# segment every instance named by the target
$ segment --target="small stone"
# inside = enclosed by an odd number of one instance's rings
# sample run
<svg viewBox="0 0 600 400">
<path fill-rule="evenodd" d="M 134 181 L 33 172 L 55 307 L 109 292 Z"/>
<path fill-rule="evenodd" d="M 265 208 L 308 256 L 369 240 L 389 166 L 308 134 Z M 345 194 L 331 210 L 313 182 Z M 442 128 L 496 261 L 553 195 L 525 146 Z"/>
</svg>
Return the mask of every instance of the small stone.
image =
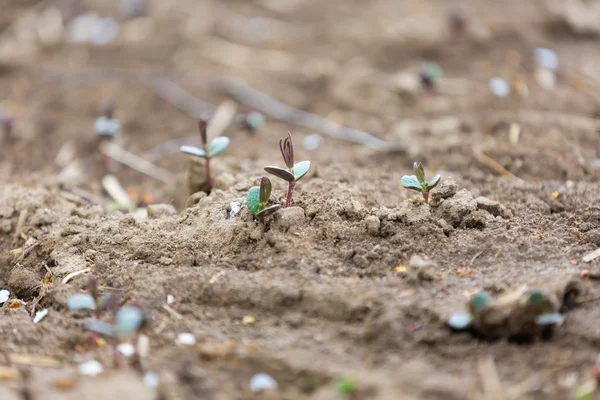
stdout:
<svg viewBox="0 0 600 400">
<path fill-rule="evenodd" d="M 498 202 L 482 196 L 481 196 L 476 199 L 478 209 L 487 211 L 494 216 L 499 216 L 505 219 L 509 219 L 512 218 L 512 212 L 500 203 Z"/>
<path fill-rule="evenodd" d="M 228 173 L 223 173 L 219 175 L 214 179 L 214 188 L 224 190 L 226 190 L 235 185 L 236 181 L 233 175 Z"/>
<path fill-rule="evenodd" d="M 378 217 L 373 215 L 371 215 L 365 218 L 365 220 L 366 228 L 368 233 L 373 236 L 377 236 L 379 232 L 380 225 L 381 223 Z"/>
<path fill-rule="evenodd" d="M 161 217 L 173 215 L 178 214 L 174 206 L 170 204 L 154 204 L 147 207 L 148 217 L 156 219 Z"/>
<path fill-rule="evenodd" d="M 316 150 L 317 149 L 324 143 L 323 137 L 317 134 L 310 134 L 303 139 L 303 148 L 308 151 Z"/>
<path fill-rule="evenodd" d="M 425 258 L 419 255 L 412 255 L 409 261 L 408 269 L 410 276 L 419 280 L 431 281 L 437 278 L 438 266 L 434 261 Z"/>
<path fill-rule="evenodd" d="M 44 318 L 45 318 L 48 313 L 48 309 L 44 309 L 37 312 L 36 313 L 32 323 L 36 324 L 38 323 Z"/>
<path fill-rule="evenodd" d="M 502 97 L 507 97 L 510 92 L 510 87 L 506 81 L 502 78 L 498 77 L 494 77 L 489 80 L 489 87 L 491 91 L 495 96 Z"/>
<path fill-rule="evenodd" d="M 183 333 L 179 334 L 176 340 L 176 343 L 180 345 L 193 345 L 196 343 L 196 339 L 193 334 L 189 333 Z"/>
<path fill-rule="evenodd" d="M 545 48 L 535 48 L 533 51 L 534 58 L 537 64 L 541 68 L 546 69 L 554 71 L 558 68 L 559 60 L 557 54 L 553 51 L 549 49 Z"/>
<path fill-rule="evenodd" d="M 10 294 L 9 290 L 3 289 L 1 290 L 0 291 L 0 305 L 4 303 L 9 299 L 10 295 Z"/>
<path fill-rule="evenodd" d="M 79 365 L 79 370 L 80 374 L 87 376 L 96 376 L 103 372 L 103 368 L 102 364 L 95 360 L 91 360 L 83 363 Z"/>
<path fill-rule="evenodd" d="M 128 357 L 132 356 L 135 352 L 135 348 L 132 344 L 128 343 L 122 343 L 117 346 L 117 348 L 118 352 L 126 357 Z"/>
<path fill-rule="evenodd" d="M 151 388 L 155 388 L 157 387 L 159 382 L 159 378 L 157 374 L 151 371 L 148 371 L 144 376 L 143 381 L 144 385 Z"/>
<path fill-rule="evenodd" d="M 300 207 L 289 207 L 287 208 L 283 208 L 277 211 L 274 215 L 274 226 L 283 231 L 287 231 L 291 228 L 295 227 L 299 227 L 303 225 L 305 217 L 304 209 Z"/>
<path fill-rule="evenodd" d="M 260 373 L 255 375 L 251 378 L 250 387 L 253 392 L 260 392 L 264 390 L 270 390 L 277 389 L 277 382 L 269 375 L 264 373 Z"/>
</svg>

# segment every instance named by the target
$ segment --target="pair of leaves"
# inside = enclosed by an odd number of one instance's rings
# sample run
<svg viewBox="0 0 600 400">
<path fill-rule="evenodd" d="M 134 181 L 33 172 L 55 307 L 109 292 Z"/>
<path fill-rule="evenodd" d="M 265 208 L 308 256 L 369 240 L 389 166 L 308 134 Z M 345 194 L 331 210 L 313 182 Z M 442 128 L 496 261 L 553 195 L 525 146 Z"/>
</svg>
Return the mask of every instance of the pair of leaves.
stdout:
<svg viewBox="0 0 600 400">
<path fill-rule="evenodd" d="M 311 164 L 310 161 L 307 160 L 296 163 L 290 170 L 286 169 L 275 166 L 270 166 L 264 167 L 265 171 L 278 177 L 288 182 L 294 182 L 300 180 L 304 176 L 305 176 L 309 169 Z"/>
<path fill-rule="evenodd" d="M 406 175 L 401 178 L 401 183 L 404 188 L 418 191 L 423 192 L 423 191 L 428 192 L 436 186 L 440 181 L 441 175 L 437 173 L 430 181 L 425 183 L 423 176 L 423 181 L 419 181 L 418 177 L 414 175 Z M 426 184 L 423 187 L 422 182 Z"/>
<path fill-rule="evenodd" d="M 138 308 L 134 307 L 126 306 L 120 309 L 116 315 L 114 325 L 112 325 L 103 321 L 93 318 L 86 320 L 86 328 L 90 331 L 98 333 L 107 336 L 112 337 L 116 336 L 120 337 L 124 337 L 132 335 L 138 331 L 142 325 L 144 318 L 142 311 Z"/>
<path fill-rule="evenodd" d="M 229 138 L 225 136 L 218 136 L 213 139 L 208 147 L 208 152 L 204 149 L 194 146 L 185 145 L 180 148 L 181 151 L 187 154 L 202 158 L 210 158 L 215 156 L 219 154 L 225 150 L 228 146 L 230 142 Z"/>
<path fill-rule="evenodd" d="M 250 188 L 248 192 L 246 201 L 248 208 L 255 216 L 260 217 L 265 217 L 272 214 L 278 210 L 282 206 L 279 204 L 277 204 L 266 207 L 266 205 L 270 196 L 270 190 L 268 191 L 268 195 L 265 202 L 261 201 L 261 193 L 264 197 L 266 195 L 265 191 L 261 192 L 261 187 L 255 186 Z"/>
</svg>

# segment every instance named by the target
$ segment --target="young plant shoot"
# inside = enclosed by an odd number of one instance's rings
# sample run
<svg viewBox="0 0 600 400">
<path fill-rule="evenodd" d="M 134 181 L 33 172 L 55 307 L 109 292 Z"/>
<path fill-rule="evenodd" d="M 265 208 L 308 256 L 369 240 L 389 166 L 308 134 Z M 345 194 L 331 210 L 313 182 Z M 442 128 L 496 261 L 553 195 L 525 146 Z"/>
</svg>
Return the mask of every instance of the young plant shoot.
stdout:
<svg viewBox="0 0 600 400">
<path fill-rule="evenodd" d="M 268 177 L 262 177 L 260 180 L 260 186 L 253 186 L 248 192 L 246 201 L 248 208 L 259 220 L 263 225 L 263 227 L 266 231 L 266 225 L 265 218 L 278 210 L 281 206 L 280 204 L 268 205 L 271 193 L 272 185 Z"/>
<path fill-rule="evenodd" d="M 227 148 L 230 142 L 229 138 L 225 136 L 218 136 L 211 140 L 210 145 L 208 142 L 207 133 L 208 121 L 201 119 L 198 125 L 202 143 L 202 148 L 187 145 L 181 146 L 180 150 L 185 153 L 194 156 L 205 159 L 206 183 L 209 192 L 212 189 L 213 183 L 210 167 L 210 162 L 211 158 L 219 154 Z"/>
<path fill-rule="evenodd" d="M 414 190 L 421 192 L 424 199 L 425 203 L 428 203 L 429 197 L 429 192 L 439 184 L 441 176 L 440 174 L 435 175 L 428 183 L 425 179 L 425 174 L 423 166 L 421 162 L 415 162 L 413 166 L 414 167 L 415 175 L 406 175 L 401 178 L 401 183 L 404 188 Z"/>
<path fill-rule="evenodd" d="M 280 149 L 287 168 L 282 168 L 275 166 L 270 166 L 264 167 L 265 171 L 278 177 L 288 182 L 288 189 L 284 209 L 290 206 L 292 202 L 293 191 L 296 183 L 299 180 L 307 173 L 310 167 L 310 161 L 302 161 L 294 164 L 294 148 L 291 134 L 288 133 L 288 137 L 284 139 L 280 139 Z"/>
</svg>

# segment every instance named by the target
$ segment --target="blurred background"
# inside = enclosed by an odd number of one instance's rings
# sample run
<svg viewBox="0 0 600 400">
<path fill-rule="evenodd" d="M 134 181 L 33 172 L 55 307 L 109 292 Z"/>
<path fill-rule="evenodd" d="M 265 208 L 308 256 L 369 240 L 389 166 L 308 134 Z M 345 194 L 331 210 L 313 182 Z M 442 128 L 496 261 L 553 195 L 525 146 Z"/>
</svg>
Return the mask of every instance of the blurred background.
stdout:
<svg viewBox="0 0 600 400">
<path fill-rule="evenodd" d="M 521 179 L 589 179 L 597 158 L 598 66 L 599 2 L 569 0 L 480 2 L 476 1 L 351 1 L 275 0 L 236 1 L 70 0 L 3 0 L 0 16 L 0 116 L 3 122 L 1 165 L 2 178 L 58 180 L 58 184 L 91 186 L 109 168 L 135 196 L 182 205 L 186 195 L 169 183 L 185 183 L 186 157 L 176 150 L 183 144 L 198 144 L 195 118 L 212 116 L 218 106 L 230 99 L 224 132 L 234 140 L 217 169 L 235 174 L 257 168 L 259 158 L 274 163 L 279 156 L 264 149 L 289 131 L 296 136 L 299 149 L 321 165 L 389 166 L 398 169 L 409 169 L 413 158 L 430 161 L 433 168 L 458 171 L 473 179 L 482 179 L 491 172 Z M 151 179 L 117 162 L 107 165 L 98 143 L 106 139 L 97 124 L 108 111 L 115 121 L 113 144 L 160 167 Z"/>
</svg>

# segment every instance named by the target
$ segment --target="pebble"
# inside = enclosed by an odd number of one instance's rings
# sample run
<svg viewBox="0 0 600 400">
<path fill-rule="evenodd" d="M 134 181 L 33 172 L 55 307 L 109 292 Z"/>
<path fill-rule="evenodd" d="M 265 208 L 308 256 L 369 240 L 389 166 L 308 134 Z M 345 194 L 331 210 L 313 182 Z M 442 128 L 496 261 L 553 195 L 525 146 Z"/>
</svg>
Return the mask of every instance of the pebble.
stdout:
<svg viewBox="0 0 600 400">
<path fill-rule="evenodd" d="M 119 24 L 114 18 L 104 18 L 94 13 L 87 13 L 77 17 L 68 25 L 68 40 L 74 43 L 91 44 L 102 46 L 108 44 L 116 38 L 119 32 Z"/>
<path fill-rule="evenodd" d="M 310 134 L 303 139 L 303 148 L 308 151 L 316 150 L 317 149 L 324 143 L 323 137 L 317 134 Z"/>
<path fill-rule="evenodd" d="M 159 378 L 157 374 L 153 372 L 149 371 L 144 376 L 143 381 L 144 385 L 151 388 L 155 388 L 157 387 L 159 382 Z"/>
<path fill-rule="evenodd" d="M 278 387 L 277 382 L 269 375 L 265 373 L 261 373 L 254 375 L 251 379 L 250 383 L 250 387 L 253 392 L 260 392 L 264 390 L 275 389 Z"/>
<path fill-rule="evenodd" d="M 37 311 L 33 320 L 34 324 L 36 324 L 40 322 L 48 313 L 48 309 L 44 309 L 44 310 Z"/>
<path fill-rule="evenodd" d="M 132 344 L 128 343 L 122 343 L 117 346 L 117 348 L 118 352 L 127 357 L 128 357 L 132 356 L 135 352 L 135 348 Z"/>
<path fill-rule="evenodd" d="M 10 297 L 10 293 L 8 290 L 4 289 L 0 290 L 0 304 L 2 304 L 6 302 L 9 298 Z"/>
<path fill-rule="evenodd" d="M 494 77 L 490 79 L 488 84 L 491 91 L 495 96 L 502 97 L 506 97 L 510 92 L 510 88 L 507 82 L 502 78 L 498 77 Z"/>
<path fill-rule="evenodd" d="M 90 360 L 83 363 L 79 365 L 79 370 L 80 374 L 87 376 L 96 376 L 102 373 L 103 371 L 103 366 L 98 361 L 94 360 Z"/>
<path fill-rule="evenodd" d="M 540 68 L 551 70 L 553 71 L 557 69 L 558 65 L 558 58 L 557 54 L 553 51 L 549 49 L 545 48 L 535 48 L 533 52 L 535 61 Z"/>
<path fill-rule="evenodd" d="M 180 345 L 193 345 L 197 342 L 193 334 L 189 333 L 182 333 L 180 334 L 179 334 L 176 340 L 176 343 Z"/>
<path fill-rule="evenodd" d="M 236 217 L 239 213 L 241 210 L 241 203 L 239 202 L 231 202 L 230 205 L 230 213 L 229 217 L 232 218 Z"/>
</svg>

